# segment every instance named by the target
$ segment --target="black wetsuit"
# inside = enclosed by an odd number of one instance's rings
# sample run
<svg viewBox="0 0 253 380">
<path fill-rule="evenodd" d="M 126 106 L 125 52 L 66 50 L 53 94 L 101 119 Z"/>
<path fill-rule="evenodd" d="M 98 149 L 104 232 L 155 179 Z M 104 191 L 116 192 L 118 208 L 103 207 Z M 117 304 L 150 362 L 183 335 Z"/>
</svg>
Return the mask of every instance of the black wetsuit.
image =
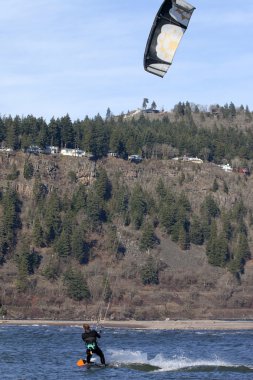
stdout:
<svg viewBox="0 0 253 380">
<path fill-rule="evenodd" d="M 101 349 L 98 347 L 97 342 L 97 338 L 100 338 L 100 334 L 96 332 L 98 331 L 92 330 L 88 330 L 90 331 L 87 331 L 82 334 L 82 338 L 86 345 L 87 349 L 86 353 L 87 355 L 87 361 L 89 364 L 93 353 L 97 354 L 100 358 L 101 362 L 101 364 L 105 364 L 105 360 L 104 355 Z"/>
</svg>

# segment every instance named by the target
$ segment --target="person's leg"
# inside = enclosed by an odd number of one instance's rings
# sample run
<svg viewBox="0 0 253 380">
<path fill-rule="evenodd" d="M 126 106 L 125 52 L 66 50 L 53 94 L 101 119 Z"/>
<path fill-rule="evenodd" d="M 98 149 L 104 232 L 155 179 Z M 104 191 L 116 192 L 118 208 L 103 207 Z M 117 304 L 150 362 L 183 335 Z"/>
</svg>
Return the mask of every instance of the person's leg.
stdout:
<svg viewBox="0 0 253 380">
<path fill-rule="evenodd" d="M 105 364 L 105 358 L 103 353 L 101 349 L 97 346 L 95 350 L 94 349 L 94 353 L 96 353 L 100 358 L 101 364 Z"/>
<path fill-rule="evenodd" d="M 87 363 L 91 363 L 90 362 L 92 356 L 92 353 L 88 348 L 86 352 L 87 356 Z"/>
</svg>

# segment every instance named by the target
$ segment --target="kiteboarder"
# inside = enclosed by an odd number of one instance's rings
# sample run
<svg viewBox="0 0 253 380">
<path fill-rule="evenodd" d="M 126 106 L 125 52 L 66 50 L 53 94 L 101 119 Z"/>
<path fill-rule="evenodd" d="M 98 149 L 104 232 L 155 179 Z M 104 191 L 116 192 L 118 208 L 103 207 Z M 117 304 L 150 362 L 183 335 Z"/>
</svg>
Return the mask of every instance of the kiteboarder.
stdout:
<svg viewBox="0 0 253 380">
<path fill-rule="evenodd" d="M 82 333 L 82 338 L 86 345 L 87 351 L 86 349 L 87 359 L 87 363 L 89 364 L 91 360 L 92 354 L 94 353 L 100 357 L 101 364 L 105 366 L 105 360 L 104 355 L 102 351 L 97 344 L 97 338 L 101 337 L 99 333 L 95 330 L 91 330 L 89 325 L 87 324 L 83 324 L 84 333 Z"/>
</svg>

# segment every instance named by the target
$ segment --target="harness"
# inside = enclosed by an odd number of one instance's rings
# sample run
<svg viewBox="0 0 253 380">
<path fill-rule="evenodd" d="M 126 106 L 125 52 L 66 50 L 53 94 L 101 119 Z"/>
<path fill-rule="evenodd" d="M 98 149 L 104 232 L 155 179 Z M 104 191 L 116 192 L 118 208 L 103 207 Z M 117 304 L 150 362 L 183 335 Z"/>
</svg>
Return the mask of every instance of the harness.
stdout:
<svg viewBox="0 0 253 380">
<path fill-rule="evenodd" d="M 87 349 L 93 351 L 96 347 L 96 343 L 94 342 L 92 343 L 86 343 L 86 345 Z"/>
</svg>

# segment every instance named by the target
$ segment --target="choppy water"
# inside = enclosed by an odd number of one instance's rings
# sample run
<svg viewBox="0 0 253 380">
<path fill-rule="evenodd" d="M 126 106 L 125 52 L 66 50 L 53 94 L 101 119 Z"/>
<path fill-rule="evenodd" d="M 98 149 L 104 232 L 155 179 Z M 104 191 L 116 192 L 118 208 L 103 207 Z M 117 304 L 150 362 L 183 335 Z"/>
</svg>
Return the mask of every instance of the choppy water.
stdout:
<svg viewBox="0 0 253 380">
<path fill-rule="evenodd" d="M 166 379 L 203 380 L 236 380 L 253 380 L 253 331 L 179 331 L 116 329 L 103 329 L 100 345 L 110 366 L 102 369 L 96 368 L 85 370 L 76 366 L 76 361 L 85 356 L 85 348 L 81 338 L 81 328 L 76 326 L 68 327 L 42 326 L 5 326 L 0 326 L 0 379 L 5 380 L 50 380 L 61 379 L 65 380 L 86 379 L 107 379 L 162 380 Z M 149 365 L 160 367 L 160 369 L 155 369 Z"/>
</svg>

